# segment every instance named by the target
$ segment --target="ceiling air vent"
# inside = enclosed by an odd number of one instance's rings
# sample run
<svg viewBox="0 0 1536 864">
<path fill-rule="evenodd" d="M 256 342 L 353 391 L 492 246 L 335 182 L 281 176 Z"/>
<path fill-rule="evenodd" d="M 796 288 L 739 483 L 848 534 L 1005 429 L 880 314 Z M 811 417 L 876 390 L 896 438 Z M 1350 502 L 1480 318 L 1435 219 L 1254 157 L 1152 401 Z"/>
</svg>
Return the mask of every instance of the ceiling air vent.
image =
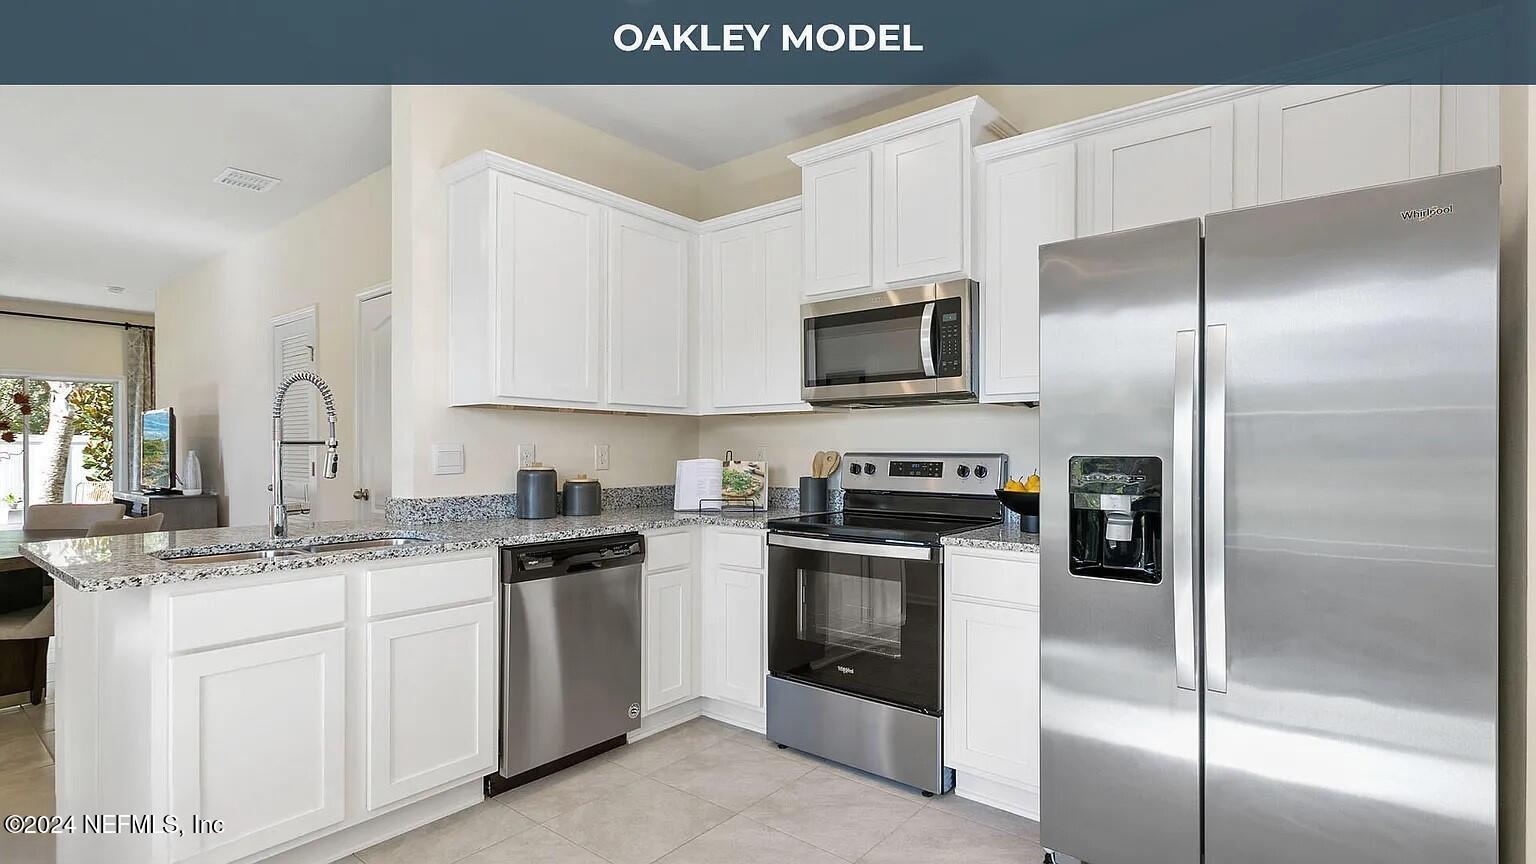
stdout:
<svg viewBox="0 0 1536 864">
<path fill-rule="evenodd" d="M 228 167 L 215 178 L 216 183 L 227 186 L 248 191 L 261 192 L 267 191 L 281 181 L 277 178 L 232 167 Z"/>
</svg>

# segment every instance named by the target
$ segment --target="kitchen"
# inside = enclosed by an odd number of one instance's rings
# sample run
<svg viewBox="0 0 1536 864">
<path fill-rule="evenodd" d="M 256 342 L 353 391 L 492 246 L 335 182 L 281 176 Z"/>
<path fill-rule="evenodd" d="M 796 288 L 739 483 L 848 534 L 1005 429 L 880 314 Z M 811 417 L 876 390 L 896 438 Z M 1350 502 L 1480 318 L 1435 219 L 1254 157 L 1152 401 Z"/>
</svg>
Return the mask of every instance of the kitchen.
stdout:
<svg viewBox="0 0 1536 864">
<path fill-rule="evenodd" d="M 1040 467 L 1046 494 L 1065 489 L 1064 465 L 1039 463 L 1051 409 L 1043 394 L 1041 246 L 1241 207 L 1498 164 L 1497 87 L 1206 87 L 1021 135 L 983 98 L 950 101 L 794 152 L 800 197 L 699 220 L 485 148 L 437 162 L 431 97 L 397 92 L 394 122 L 422 123 L 401 138 L 426 152 L 395 189 L 393 470 L 385 523 L 303 525 L 275 545 L 266 526 L 27 548 L 58 580 L 59 812 L 154 812 L 215 804 L 243 815 L 219 836 L 59 837 L 59 860 L 262 860 L 389 860 L 391 838 L 459 811 L 497 824 L 480 835 L 514 855 L 519 837 L 620 860 L 731 860 L 709 842 L 848 860 L 924 860 L 961 835 L 1004 860 L 1027 860 L 1052 842 L 1039 740 L 1043 578 L 1039 538 L 1003 512 L 993 490 Z M 566 771 L 653 773 L 651 810 L 635 786 L 561 810 L 485 809 L 485 775 L 517 776 L 510 764 L 503 711 L 506 559 L 495 551 L 595 537 L 616 571 L 635 533 L 644 554 L 636 573 L 638 725 L 555 758 L 628 736 L 630 741 Z M 924 720 L 926 781 L 882 761 L 878 739 L 834 740 L 775 720 L 794 666 L 774 669 L 780 616 L 803 617 L 775 602 L 779 569 L 856 577 L 845 553 L 776 544 L 775 536 L 846 544 L 854 536 L 929 557 L 898 560 L 914 586 L 942 560 L 941 594 L 907 591 L 901 600 L 943 617 L 926 635 L 938 705 L 892 716 Z M 635 446 L 612 448 L 612 482 L 600 475 L 602 437 L 654 422 L 655 465 L 731 453 L 768 466 L 761 512 L 678 513 L 667 477 L 634 473 Z M 710 747 L 768 752 L 761 797 L 672 797 L 664 772 Z M 535 496 L 509 495 L 513 475 L 552 455 L 562 480 L 591 471 L 603 479 L 603 515 L 519 519 Z M 882 367 L 857 386 L 837 364 L 838 318 L 859 339 L 872 319 L 921 338 L 890 353 L 919 357 L 921 368 Z M 800 515 L 798 479 L 826 448 L 843 458 L 829 504 L 844 514 L 835 526 Z M 300 552 L 270 561 L 178 563 L 179 558 L 311 545 L 399 540 L 398 545 Z M 655 817 L 660 837 L 619 836 L 602 824 L 600 799 Z M 1356 140 L 1392 123 L 1408 125 L 1409 141 L 1378 132 L 1354 163 L 1307 149 L 1324 137 Z M 857 725 L 903 701 L 877 695 L 846 709 L 795 703 L 793 719 L 824 712 Z M 833 831 L 805 811 L 825 800 L 870 817 L 857 830 Z M 508 416 L 574 439 L 526 449 L 506 437 Z M 923 495 L 924 538 L 889 502 Z M 865 618 L 890 621 L 888 593 L 867 588 Z M 869 657 L 891 635 L 864 630 L 861 645 Z M 873 409 L 889 401 L 982 403 Z M 954 344 L 961 374 L 943 374 Z M 1431 161 L 1417 147 L 1444 141 Z"/>
</svg>

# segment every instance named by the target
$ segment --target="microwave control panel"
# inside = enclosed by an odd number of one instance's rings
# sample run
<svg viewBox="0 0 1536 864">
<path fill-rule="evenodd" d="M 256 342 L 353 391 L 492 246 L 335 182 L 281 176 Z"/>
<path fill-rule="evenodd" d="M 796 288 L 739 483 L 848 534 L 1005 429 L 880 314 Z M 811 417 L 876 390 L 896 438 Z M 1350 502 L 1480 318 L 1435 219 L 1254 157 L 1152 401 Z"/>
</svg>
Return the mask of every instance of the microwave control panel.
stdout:
<svg viewBox="0 0 1536 864">
<path fill-rule="evenodd" d="M 935 311 L 936 326 L 935 353 L 934 361 L 936 376 L 941 378 L 956 377 L 963 374 L 961 303 L 958 298 L 938 301 Z"/>
</svg>

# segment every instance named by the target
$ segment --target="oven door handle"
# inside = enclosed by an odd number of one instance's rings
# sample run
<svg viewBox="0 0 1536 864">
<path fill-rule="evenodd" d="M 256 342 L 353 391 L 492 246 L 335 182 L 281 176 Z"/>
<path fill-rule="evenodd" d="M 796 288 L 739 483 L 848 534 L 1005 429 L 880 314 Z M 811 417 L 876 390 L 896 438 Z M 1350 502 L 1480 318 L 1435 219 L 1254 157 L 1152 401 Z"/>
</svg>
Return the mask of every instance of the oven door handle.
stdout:
<svg viewBox="0 0 1536 864">
<path fill-rule="evenodd" d="M 915 546 L 880 543 L 868 543 L 800 536 L 786 534 L 770 533 L 767 541 L 769 545 L 810 550 L 871 557 L 926 561 L 935 560 L 938 550 L 928 546 Z"/>
<path fill-rule="evenodd" d="M 936 302 L 927 302 L 923 309 L 920 327 L 920 346 L 924 375 L 930 378 L 936 377 L 936 371 L 933 353 L 932 324 L 936 306 Z"/>
</svg>

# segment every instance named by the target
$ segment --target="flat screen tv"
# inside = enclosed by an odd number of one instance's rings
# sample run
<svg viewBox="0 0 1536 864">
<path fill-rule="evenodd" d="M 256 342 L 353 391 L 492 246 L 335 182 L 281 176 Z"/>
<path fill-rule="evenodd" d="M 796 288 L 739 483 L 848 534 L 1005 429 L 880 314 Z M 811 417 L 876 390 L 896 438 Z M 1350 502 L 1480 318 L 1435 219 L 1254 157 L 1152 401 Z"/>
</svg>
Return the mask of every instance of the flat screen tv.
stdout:
<svg viewBox="0 0 1536 864">
<path fill-rule="evenodd" d="M 162 491 L 171 489 L 174 485 L 175 435 L 175 420 L 173 410 L 166 408 L 144 412 L 142 419 L 142 439 L 140 455 L 140 489 L 144 491 Z"/>
</svg>

